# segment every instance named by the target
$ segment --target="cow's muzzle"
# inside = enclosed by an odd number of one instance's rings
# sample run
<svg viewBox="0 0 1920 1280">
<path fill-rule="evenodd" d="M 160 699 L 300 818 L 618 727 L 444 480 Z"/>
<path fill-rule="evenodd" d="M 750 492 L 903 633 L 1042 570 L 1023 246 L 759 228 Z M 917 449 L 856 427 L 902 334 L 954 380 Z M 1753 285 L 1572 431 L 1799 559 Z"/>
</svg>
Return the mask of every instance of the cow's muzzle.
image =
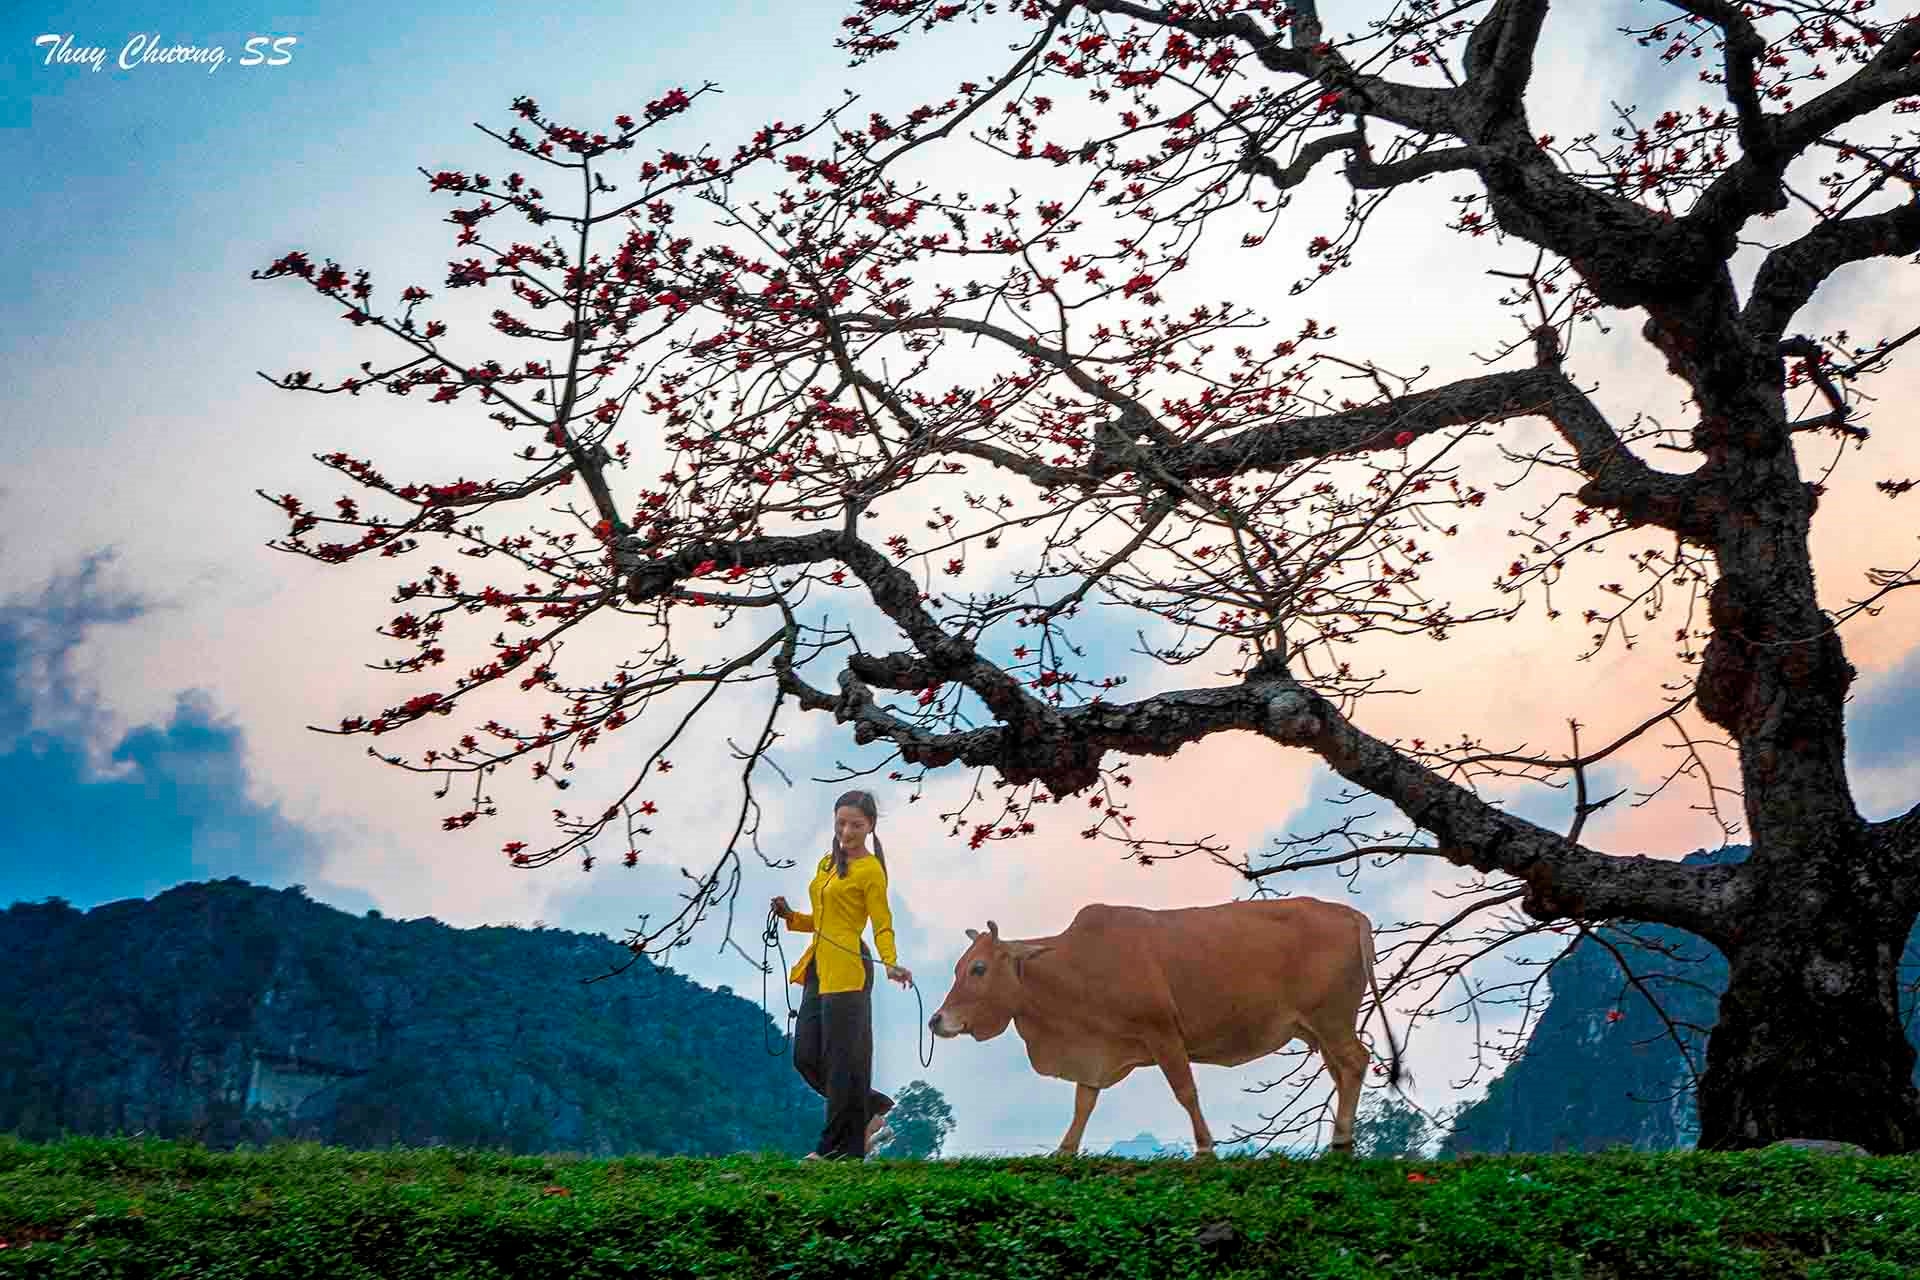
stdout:
<svg viewBox="0 0 1920 1280">
<path fill-rule="evenodd" d="M 963 1034 L 965 1030 L 964 1025 L 950 1021 L 946 1018 L 944 1010 L 940 1010 L 930 1017 L 928 1024 L 930 1030 L 934 1035 L 949 1038 Z"/>
</svg>

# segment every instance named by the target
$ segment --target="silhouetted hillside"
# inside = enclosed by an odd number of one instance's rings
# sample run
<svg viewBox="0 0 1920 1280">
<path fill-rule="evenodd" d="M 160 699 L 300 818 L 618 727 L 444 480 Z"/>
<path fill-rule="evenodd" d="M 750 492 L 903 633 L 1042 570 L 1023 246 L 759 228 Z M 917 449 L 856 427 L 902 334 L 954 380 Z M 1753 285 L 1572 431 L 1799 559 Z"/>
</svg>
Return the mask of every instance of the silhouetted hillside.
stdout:
<svg viewBox="0 0 1920 1280">
<path fill-rule="evenodd" d="M 755 1004 L 642 962 L 623 976 L 586 986 L 580 981 L 632 958 L 605 936 L 503 927 L 455 929 L 435 921 L 356 917 L 312 901 L 297 887 L 280 892 L 231 879 L 179 886 L 153 899 L 120 901 L 83 913 L 60 901 L 15 905 L 0 916 L 0 948 L 9 972 L 0 994 L 0 1128 L 34 1140 L 66 1133 L 194 1136 L 214 1147 L 287 1135 L 354 1147 L 446 1144 L 537 1152 L 701 1154 L 751 1150 L 804 1151 L 818 1132 L 820 1105 L 784 1059 L 762 1051 L 777 1030 Z"/>
<path fill-rule="evenodd" d="M 1583 942 L 1547 979 L 1552 995 L 1522 1053 L 1491 1086 L 1483 1099 L 1462 1111 L 1440 1152 L 1596 1151 L 1620 1144 L 1651 1151 L 1693 1146 L 1697 1130 L 1695 1101 L 1683 1058 L 1647 999 L 1624 980 L 1617 960 L 1603 947 Z M 1662 926 L 1638 925 L 1598 931 L 1627 957 L 1675 1023 L 1711 1028 L 1727 978 L 1726 962 L 1716 948 L 1692 935 Z M 1746 845 L 1688 854 L 1685 863 L 1740 862 L 1749 854 Z M 1920 929 L 1915 929 L 1904 955 L 1908 982 L 1920 971 Z M 1704 1035 L 1683 1033 L 1697 1069 L 1704 1069 Z M 1910 1000 L 1906 1001 L 1909 1035 L 1920 1045 Z M 1669 957 L 1633 944 L 1635 937 L 1672 953 Z M 1614 1009 L 1623 1015 L 1615 1022 L 1607 1019 Z"/>
</svg>

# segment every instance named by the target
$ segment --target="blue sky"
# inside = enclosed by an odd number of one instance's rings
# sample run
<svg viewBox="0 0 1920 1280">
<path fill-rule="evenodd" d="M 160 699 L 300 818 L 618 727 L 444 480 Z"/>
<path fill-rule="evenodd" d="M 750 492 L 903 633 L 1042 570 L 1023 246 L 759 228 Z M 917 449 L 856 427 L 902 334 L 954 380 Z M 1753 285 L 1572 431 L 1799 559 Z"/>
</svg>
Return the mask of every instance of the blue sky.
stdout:
<svg viewBox="0 0 1920 1280">
<path fill-rule="evenodd" d="M 770 118 L 808 119 L 853 85 L 886 111 L 991 65 L 994 32 L 962 28 L 927 57 L 850 75 L 831 45 L 842 3 L 585 4 L 554 16 L 478 19 L 455 5 L 334 4 L 312 12 L 219 4 L 46 6 L 0 17 L 0 161 L 25 178 L 0 191 L 1 346 L 9 362 L 0 415 L 9 461 L 0 496 L 0 903 L 59 895 L 82 907 L 232 873 L 272 886 L 299 883 L 334 906 L 469 925 L 507 919 L 621 934 L 640 913 L 671 908 L 681 865 L 704 866 L 730 825 L 731 783 L 684 788 L 682 817 L 636 873 L 561 864 L 528 875 L 500 866 L 499 842 L 536 821 L 444 836 L 430 782 L 376 767 L 359 743 L 306 731 L 392 700 L 392 684 L 371 671 L 392 577 L 367 565 L 333 571 L 265 549 L 286 527 L 253 488 L 326 500 L 332 480 L 308 456 L 337 446 L 409 471 L 486 467 L 490 447 L 417 408 L 286 396 L 253 371 L 332 370 L 381 354 L 304 294 L 247 275 L 293 247 L 372 268 L 380 285 L 435 278 L 450 251 L 440 202 L 415 168 L 505 169 L 504 154 L 471 124 L 507 125 L 509 99 L 526 92 L 561 119 L 604 122 L 675 85 L 723 84 L 671 141 L 734 140 Z M 966 851 L 932 819 L 967 780 L 950 774 L 917 806 L 882 792 L 902 948 L 932 1009 L 970 928 L 994 914 L 1008 933 L 1049 933 L 1092 899 L 1170 905 L 1222 900 L 1243 890 L 1231 875 L 1193 860 L 1143 870 L 1077 838 L 1078 815 L 1053 815 L 1037 841 Z M 1571 664 L 1563 635 L 1529 622 L 1415 651 L 1395 673 L 1423 693 L 1385 703 L 1370 724 L 1383 733 L 1561 744 L 1568 707 L 1594 722 L 1591 741 L 1642 715 L 1659 667 L 1645 656 Z M 1168 829 L 1211 831 L 1242 853 L 1337 816 L 1325 770 L 1255 740 L 1218 740 L 1138 769 L 1141 811 Z M 878 1000 L 879 1075 L 896 1083 L 924 1074 L 955 1101 L 958 1151 L 1022 1149 L 1055 1139 L 1070 1114 L 1071 1087 L 1033 1078 L 1015 1041 L 942 1043 L 929 1074 L 911 1058 L 920 1005 L 891 989 Z M 1877 818 L 1913 802 L 1920 660 L 1913 603 L 1896 597 L 1853 641 L 1863 674 L 1849 724 L 1863 807 Z M 1447 377 L 1480 371 L 1460 326 L 1406 324 L 1408 279 L 1439 292 L 1461 254 L 1423 229 L 1389 239 L 1331 306 L 1350 332 L 1374 326 L 1395 359 L 1431 361 Z M 816 717 L 787 746 L 793 789 L 768 781 L 768 849 L 807 862 L 825 829 L 826 786 L 807 782 L 853 751 Z M 1863 565 L 1911 560 L 1911 524 L 1870 493 L 1853 506 L 1830 497 L 1818 538 L 1823 586 L 1843 600 Z M 1582 356 L 1614 411 L 1677 406 L 1628 321 Z M 1139 1073 L 1100 1102 L 1088 1141 L 1185 1136 L 1185 1118 L 1156 1074 Z M 1711 825 L 1675 805 L 1609 814 L 1589 830 L 1601 847 L 1678 856 L 1713 839 Z M 1202 1074 L 1203 1097 L 1217 1133 L 1256 1120 L 1258 1067 Z M 675 956 L 676 968 L 757 998 L 760 977 L 712 933 Z M 131 36 L 156 30 L 164 42 L 225 47 L 223 67 L 110 65 Z M 1894 274 L 1848 285 L 1857 330 L 1920 307 L 1914 284 Z M 1457 1035 L 1434 1030 L 1415 1046 L 1425 1105 L 1444 1105 L 1464 1048 Z M 767 895 L 803 893 L 806 875 L 749 869 L 737 937 L 751 952 Z M 1431 885 L 1366 875 L 1360 900 L 1380 924 L 1421 910 Z M 43 65 L 42 33 L 107 48 L 107 70 Z M 688 747 L 681 777 L 728 779 L 723 725 Z M 1606 76 L 1619 51 L 1573 40 L 1554 54 L 1567 74 Z M 250 35 L 296 36 L 286 66 L 238 66 Z M 1490 524 L 1459 590 L 1476 590 L 1504 558 L 1498 526 Z M 1090 628 L 1088 671 L 1134 643 L 1129 624 Z M 1536 821 L 1564 824 L 1566 796 L 1534 792 L 1514 802 Z M 539 819 L 548 795 L 503 785 L 509 813 Z M 1303 211 L 1339 205 L 1338 185 L 1300 197 Z M 627 760 L 611 753 L 596 764 L 607 786 Z M 1345 892 L 1327 875 L 1300 889 Z"/>
</svg>

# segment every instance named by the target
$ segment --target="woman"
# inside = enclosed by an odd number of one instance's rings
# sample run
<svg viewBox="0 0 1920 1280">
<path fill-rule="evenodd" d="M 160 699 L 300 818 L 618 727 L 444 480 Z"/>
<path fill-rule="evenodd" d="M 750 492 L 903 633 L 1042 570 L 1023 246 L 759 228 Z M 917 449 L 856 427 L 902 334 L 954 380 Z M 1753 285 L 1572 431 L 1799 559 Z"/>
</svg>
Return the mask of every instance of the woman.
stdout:
<svg viewBox="0 0 1920 1280">
<path fill-rule="evenodd" d="M 795 964 L 788 980 L 804 985 L 792 1050 L 795 1066 L 807 1083 L 827 1100 L 827 1120 L 816 1150 L 806 1158 L 862 1158 L 894 1102 L 872 1089 L 871 959 L 861 936 L 871 918 L 874 940 L 890 979 L 907 988 L 913 980 L 910 971 L 897 965 L 884 857 L 876 831 L 877 811 L 872 793 L 852 790 L 836 800 L 832 850 L 820 861 L 809 888 L 811 913 L 793 912 L 783 896 L 772 898 L 772 908 L 793 932 L 814 932 L 815 938 Z"/>
</svg>

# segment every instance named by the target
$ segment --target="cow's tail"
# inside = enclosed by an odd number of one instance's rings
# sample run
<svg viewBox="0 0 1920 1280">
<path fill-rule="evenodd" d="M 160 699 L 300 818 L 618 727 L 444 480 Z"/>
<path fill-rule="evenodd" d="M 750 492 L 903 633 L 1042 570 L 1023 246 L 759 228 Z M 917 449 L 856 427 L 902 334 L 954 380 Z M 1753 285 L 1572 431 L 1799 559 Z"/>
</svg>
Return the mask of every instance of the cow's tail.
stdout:
<svg viewBox="0 0 1920 1280">
<path fill-rule="evenodd" d="M 1411 1074 L 1404 1069 L 1400 1048 L 1394 1039 L 1387 1011 L 1375 978 L 1376 955 L 1370 923 L 1365 916 L 1356 913 L 1362 953 L 1365 963 L 1368 985 L 1374 997 L 1374 1007 L 1379 1013 L 1390 1050 L 1388 1082 L 1395 1092 L 1405 1094 L 1404 1082 L 1411 1083 Z M 1363 1028 L 1367 1019 L 1362 1019 Z"/>
</svg>

